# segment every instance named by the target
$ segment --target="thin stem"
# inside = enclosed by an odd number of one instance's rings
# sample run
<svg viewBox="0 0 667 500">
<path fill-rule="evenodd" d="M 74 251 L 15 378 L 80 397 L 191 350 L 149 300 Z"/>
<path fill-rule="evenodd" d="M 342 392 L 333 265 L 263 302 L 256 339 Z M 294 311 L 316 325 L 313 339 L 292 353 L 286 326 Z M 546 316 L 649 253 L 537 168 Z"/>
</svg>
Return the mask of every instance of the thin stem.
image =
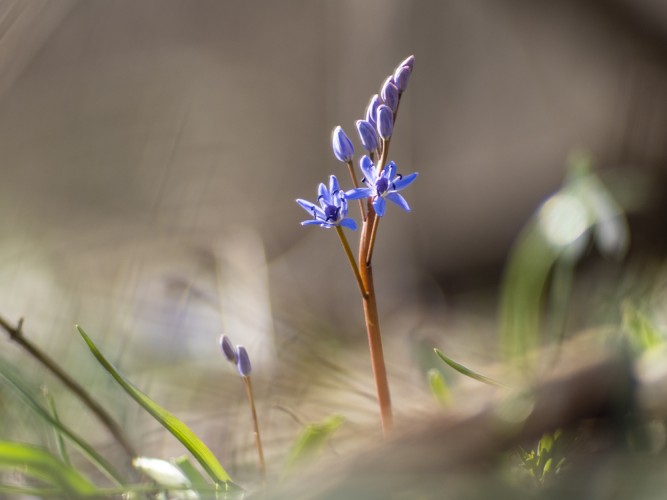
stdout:
<svg viewBox="0 0 667 500">
<path fill-rule="evenodd" d="M 381 141 L 383 145 L 381 154 L 377 167 L 378 172 L 380 172 L 384 166 L 387 160 L 389 147 L 391 138 L 387 138 L 389 139 L 382 139 L 382 141 Z"/>
<path fill-rule="evenodd" d="M 4 318 L 0 317 L 0 325 L 9 335 L 10 339 L 19 345 L 54 375 L 84 403 L 108 430 L 114 438 L 131 458 L 138 456 L 138 454 L 134 449 L 120 427 L 107 412 L 86 390 L 86 389 L 64 371 L 56 362 L 25 337 L 22 329 L 23 319 L 20 319 L 16 327 L 11 326 Z"/>
<path fill-rule="evenodd" d="M 384 436 L 387 437 L 393 424 L 392 408 L 382 346 L 381 336 L 371 263 L 366 260 L 372 235 L 372 228 L 370 233 L 369 228 L 375 225 L 376 215 L 369 200 L 368 218 L 363 227 L 360 241 L 359 260 L 360 271 L 364 288 L 368 293 L 363 299 L 363 305 L 372 367 L 376 389 L 377 398 L 380 409 L 381 424 Z"/>
<path fill-rule="evenodd" d="M 354 188 L 359 188 L 359 183 L 355 174 L 354 169 L 353 162 L 348 160 L 347 164 L 350 175 Z M 363 199 L 358 200 L 362 221 L 366 221 L 366 214 L 364 210 L 363 203 Z"/>
<path fill-rule="evenodd" d="M 244 375 L 243 379 L 252 415 L 256 446 L 258 453 L 259 467 L 263 480 L 266 476 L 266 466 L 261 441 L 258 421 L 254 399 L 250 377 Z"/>
<path fill-rule="evenodd" d="M 363 281 L 358 267 L 355 259 L 343 230 L 340 226 L 335 226 L 336 230 L 346 254 L 354 273 L 358 283 L 362 297 L 365 298 L 367 297 L 368 293 Z"/>
<path fill-rule="evenodd" d="M 368 252 L 366 258 L 366 265 L 370 265 L 372 260 L 372 256 L 376 238 L 377 231 L 380 219 L 380 217 L 376 216 L 374 218 L 373 224 L 370 235 L 370 241 L 368 247 Z"/>
</svg>

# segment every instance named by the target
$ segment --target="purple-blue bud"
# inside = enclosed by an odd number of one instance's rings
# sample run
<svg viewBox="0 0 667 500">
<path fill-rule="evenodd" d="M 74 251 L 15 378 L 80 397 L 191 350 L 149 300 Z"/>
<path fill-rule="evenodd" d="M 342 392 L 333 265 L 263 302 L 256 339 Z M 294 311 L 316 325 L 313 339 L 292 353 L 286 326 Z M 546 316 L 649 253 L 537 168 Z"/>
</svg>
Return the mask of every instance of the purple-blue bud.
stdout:
<svg viewBox="0 0 667 500">
<path fill-rule="evenodd" d="M 232 363 L 236 364 L 238 358 L 236 350 L 233 345 L 230 339 L 226 335 L 222 335 L 220 339 L 220 345 L 221 349 L 228 361 Z"/>
<path fill-rule="evenodd" d="M 393 80 L 398 89 L 399 94 L 405 91 L 410 76 L 412 71 L 410 67 L 406 66 L 402 66 L 397 68 L 394 74 Z"/>
<path fill-rule="evenodd" d="M 385 81 L 381 89 L 381 93 L 380 94 L 384 103 L 390 107 L 394 111 L 397 109 L 399 100 L 399 92 L 397 87 L 393 82 L 393 76 L 389 76 Z"/>
<path fill-rule="evenodd" d="M 414 63 L 415 59 L 414 55 L 411 55 L 408 57 L 398 65 L 396 69 L 398 69 L 402 67 L 402 66 L 406 66 L 410 68 L 411 72 L 414 68 Z"/>
<path fill-rule="evenodd" d="M 375 126 L 376 124 L 376 116 L 378 107 L 382 102 L 378 94 L 374 94 L 371 98 L 367 107 L 366 112 L 366 120 Z"/>
<path fill-rule="evenodd" d="M 376 117 L 377 129 L 380 136 L 385 140 L 389 139 L 391 137 L 393 130 L 393 112 L 389 106 L 383 104 L 383 105 L 378 106 Z"/>
<path fill-rule="evenodd" d="M 378 149 L 378 137 L 377 132 L 373 124 L 365 120 L 357 120 L 356 125 L 361 142 L 364 149 L 370 153 Z"/>
<path fill-rule="evenodd" d="M 354 154 L 354 148 L 351 141 L 340 126 L 337 126 L 332 133 L 332 145 L 334 154 L 339 161 L 347 163 L 347 162 L 351 161 Z"/>
<path fill-rule="evenodd" d="M 239 374 L 243 377 L 248 377 L 251 372 L 251 366 L 249 358 L 246 350 L 244 346 L 237 345 L 237 349 L 238 357 L 237 367 Z"/>
</svg>

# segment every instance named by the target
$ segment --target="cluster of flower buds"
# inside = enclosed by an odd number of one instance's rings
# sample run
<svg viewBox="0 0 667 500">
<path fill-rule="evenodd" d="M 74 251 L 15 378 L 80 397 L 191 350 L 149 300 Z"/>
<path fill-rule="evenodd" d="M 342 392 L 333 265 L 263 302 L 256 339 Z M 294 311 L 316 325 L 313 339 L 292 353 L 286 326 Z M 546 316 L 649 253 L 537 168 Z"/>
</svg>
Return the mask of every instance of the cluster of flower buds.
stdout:
<svg viewBox="0 0 667 500">
<path fill-rule="evenodd" d="M 362 182 L 366 187 L 358 186 L 354 177 L 355 189 L 342 192 L 335 176 L 331 176 L 328 190 L 325 184 L 320 184 L 318 190 L 318 200 L 320 206 L 302 199 L 296 199 L 298 204 L 312 215 L 312 220 L 303 221 L 301 225 L 317 225 L 327 228 L 339 226 L 356 229 L 356 223 L 347 216 L 348 207 L 347 200 L 370 198 L 377 216 L 381 217 L 385 214 L 386 198 L 409 212 L 410 207 L 398 191 L 406 187 L 416 179 L 417 172 L 404 177 L 397 173 L 397 165 L 393 161 L 385 165 L 388 143 L 392 135 L 400 99 L 407 86 L 414 64 L 414 56 L 410 56 L 402 62 L 384 82 L 379 93 L 372 96 L 365 112 L 365 119 L 357 120 L 356 127 L 362 147 L 368 153 L 361 158 L 360 168 L 364 176 Z M 338 160 L 348 165 L 352 174 L 353 170 L 354 145 L 341 126 L 336 126 L 332 134 L 332 147 L 334 155 Z M 377 165 L 373 162 L 376 154 L 380 159 Z"/>
<path fill-rule="evenodd" d="M 371 155 L 380 148 L 380 139 L 389 140 L 393 132 L 395 117 L 401 97 L 407 86 L 414 64 L 414 56 L 410 56 L 398 65 L 394 73 L 387 78 L 380 89 L 380 93 L 372 96 L 365 112 L 365 119 L 357 120 L 356 126 L 363 149 Z M 332 144 L 335 157 L 340 161 L 346 163 L 350 162 L 354 154 L 354 148 L 352 142 L 340 126 L 339 126 L 334 129 L 332 136 Z"/>
<path fill-rule="evenodd" d="M 239 375 L 243 377 L 248 377 L 251 372 L 251 364 L 245 347 L 241 345 L 234 346 L 231 341 L 226 335 L 222 335 L 220 339 L 220 346 L 223 353 L 229 362 L 236 365 Z"/>
</svg>

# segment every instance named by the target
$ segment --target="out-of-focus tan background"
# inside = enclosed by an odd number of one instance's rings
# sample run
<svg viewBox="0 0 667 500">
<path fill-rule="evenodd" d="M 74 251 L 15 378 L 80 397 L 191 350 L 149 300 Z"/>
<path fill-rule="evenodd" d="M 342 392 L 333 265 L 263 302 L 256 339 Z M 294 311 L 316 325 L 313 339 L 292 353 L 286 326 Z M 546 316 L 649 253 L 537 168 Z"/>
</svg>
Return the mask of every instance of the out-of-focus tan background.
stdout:
<svg viewBox="0 0 667 500">
<path fill-rule="evenodd" d="M 0 315 L 10 318 L 26 317 L 26 332 L 76 370 L 85 352 L 71 325 L 82 323 L 121 365 L 137 368 L 143 359 L 159 360 L 172 377 L 183 361 L 218 366 L 217 337 L 223 331 L 251 348 L 260 372 L 275 355 L 274 333 L 303 336 L 316 327 L 330 335 L 355 335 L 364 328 L 353 280 L 333 232 L 298 225 L 306 216 L 293 199 L 315 197 L 317 184 L 333 173 L 347 176 L 330 151 L 330 130 L 340 123 L 350 136 L 370 97 L 399 61 L 414 53 L 415 69 L 402 103 L 391 153 L 403 173 L 419 171 L 421 177 L 404 193 L 414 210 L 408 215 L 392 205 L 379 233 L 375 269 L 381 310 L 390 337 L 411 329 L 428 315 L 447 314 L 448 295 L 495 284 L 513 238 L 541 200 L 560 185 L 568 155 L 575 149 L 588 149 L 602 168 L 630 167 L 660 193 L 667 160 L 667 4 L 652 0 L 574 1 L 471 0 L 467 1 L 212 1 L 143 0 L 91 1 L 1 0 L 0 11 Z M 13 359 L 23 359 L 16 347 L 2 339 L 2 349 Z"/>
</svg>

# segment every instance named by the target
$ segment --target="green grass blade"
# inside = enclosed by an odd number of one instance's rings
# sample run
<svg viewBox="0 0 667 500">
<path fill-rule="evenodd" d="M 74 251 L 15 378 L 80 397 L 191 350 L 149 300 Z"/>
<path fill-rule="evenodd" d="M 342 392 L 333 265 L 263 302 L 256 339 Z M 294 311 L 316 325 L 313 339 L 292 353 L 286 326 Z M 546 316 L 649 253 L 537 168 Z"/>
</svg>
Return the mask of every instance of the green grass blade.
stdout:
<svg viewBox="0 0 667 500">
<path fill-rule="evenodd" d="M 344 421 L 344 417 L 337 415 L 333 415 L 319 423 L 308 423 L 297 438 L 288 455 L 286 463 L 286 469 L 291 470 L 297 465 L 305 461 L 313 458 L 321 453 L 324 447 L 329 441 L 336 430 L 341 426 Z"/>
<path fill-rule="evenodd" d="M 4 361 L 0 360 L 0 377 L 4 378 L 16 392 L 33 411 L 76 445 L 83 454 L 87 456 L 90 461 L 112 481 L 120 486 L 126 482 L 122 475 L 116 470 L 114 466 L 103 457 L 89 444 L 66 426 L 52 416 L 50 412 L 40 405 L 31 393 L 27 386 Z"/>
<path fill-rule="evenodd" d="M 551 269 L 560 254 L 544 239 L 537 224 L 533 220 L 524 229 L 513 246 L 505 269 L 501 287 L 500 308 L 501 351 L 506 360 L 514 364 L 523 365 L 526 361 L 526 354 L 538 346 L 542 309 L 542 303 Z"/>
<path fill-rule="evenodd" d="M 104 356 L 83 329 L 77 325 L 77 329 L 96 359 L 129 395 L 175 437 L 180 441 L 201 465 L 210 477 L 217 483 L 226 483 L 231 482 L 231 478 L 208 447 L 180 420 L 160 406 L 135 386 L 118 371 Z"/>
<path fill-rule="evenodd" d="M 41 481 L 58 488 L 60 492 L 68 498 L 76 498 L 93 496 L 98 494 L 98 489 L 76 470 L 62 462 L 46 450 L 35 446 L 19 443 L 0 441 L 0 468 L 17 469 L 24 475 Z"/>
<path fill-rule="evenodd" d="M 489 377 L 480 374 L 451 359 L 442 353 L 439 349 L 435 348 L 434 351 L 437 356 L 449 366 L 460 373 L 468 377 L 486 384 L 499 387 L 508 387 L 504 384 Z"/>
<path fill-rule="evenodd" d="M 635 354 L 640 354 L 652 348 L 657 347 L 663 344 L 664 340 L 660 332 L 646 314 L 637 308 L 627 299 L 622 305 L 622 321 L 623 329 Z"/>
<path fill-rule="evenodd" d="M 442 406 L 447 407 L 451 406 L 452 398 L 449 388 L 441 372 L 437 368 L 432 368 L 427 372 L 428 381 L 431 392 L 435 398 Z"/>
<path fill-rule="evenodd" d="M 210 489 L 210 485 L 202 475 L 195 467 L 191 461 L 189 456 L 183 456 L 176 459 L 174 462 L 188 479 L 192 485 L 193 489 L 199 492 Z"/>
<path fill-rule="evenodd" d="M 57 426 L 54 429 L 56 444 L 61 460 L 68 465 L 72 465 L 66 449 L 62 433 Z M 62 425 L 57 410 L 54 399 L 53 398 L 46 388 L 43 389 L 43 394 L 46 400 L 50 414 L 55 421 Z"/>
</svg>

